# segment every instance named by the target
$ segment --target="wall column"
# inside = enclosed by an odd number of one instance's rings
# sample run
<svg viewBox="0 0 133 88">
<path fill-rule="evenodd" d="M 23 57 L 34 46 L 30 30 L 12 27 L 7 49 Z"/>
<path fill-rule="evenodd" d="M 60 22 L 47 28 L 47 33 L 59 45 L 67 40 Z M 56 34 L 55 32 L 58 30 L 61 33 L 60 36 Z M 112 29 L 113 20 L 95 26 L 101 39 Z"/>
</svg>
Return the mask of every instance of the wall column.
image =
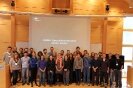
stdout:
<svg viewBox="0 0 133 88">
<path fill-rule="evenodd" d="M 16 46 L 16 21 L 15 14 L 11 14 L 11 46 L 14 47 Z"/>
<path fill-rule="evenodd" d="M 107 20 L 108 22 L 107 18 L 104 18 L 104 22 L 103 27 L 104 25 L 102 32 L 102 52 L 105 53 L 106 53 L 106 45 L 107 33 Z"/>
</svg>

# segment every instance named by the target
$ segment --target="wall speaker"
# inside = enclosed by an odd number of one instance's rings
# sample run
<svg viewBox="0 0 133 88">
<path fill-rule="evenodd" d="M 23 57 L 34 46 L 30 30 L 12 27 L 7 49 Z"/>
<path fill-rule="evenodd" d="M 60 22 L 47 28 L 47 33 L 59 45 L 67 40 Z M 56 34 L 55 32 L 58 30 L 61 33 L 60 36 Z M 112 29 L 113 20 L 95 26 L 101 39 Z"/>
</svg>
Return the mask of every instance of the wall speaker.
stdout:
<svg viewBox="0 0 133 88">
<path fill-rule="evenodd" d="M 107 3 L 105 10 L 108 12 L 110 9 L 110 5 L 108 4 Z"/>
</svg>

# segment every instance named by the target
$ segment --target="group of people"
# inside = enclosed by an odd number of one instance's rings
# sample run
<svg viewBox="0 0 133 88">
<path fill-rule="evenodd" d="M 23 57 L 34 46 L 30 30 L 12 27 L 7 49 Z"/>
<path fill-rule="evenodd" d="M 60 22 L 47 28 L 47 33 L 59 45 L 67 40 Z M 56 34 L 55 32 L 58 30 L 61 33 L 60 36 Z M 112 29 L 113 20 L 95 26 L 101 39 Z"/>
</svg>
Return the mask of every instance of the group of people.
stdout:
<svg viewBox="0 0 133 88">
<path fill-rule="evenodd" d="M 114 55 L 110 53 L 111 54 L 106 54 L 101 52 L 97 53 L 92 52 L 90 55 L 87 50 L 84 50 L 82 54 L 80 47 L 76 47 L 76 49 L 73 53 L 69 50 L 66 51 L 62 50 L 58 53 L 54 50 L 54 47 L 50 47 L 50 52 L 47 52 L 47 49 L 43 49 L 43 51 L 40 51 L 36 53 L 34 49 L 32 48 L 21 48 L 17 50 L 17 48 L 15 47 L 8 47 L 6 52 L 4 53 L 3 60 L 5 64 L 10 65 L 10 69 L 11 79 L 13 85 L 16 85 L 17 82 L 22 81 L 22 85 L 28 84 L 29 86 L 31 83 L 31 87 L 33 87 L 33 82 L 35 82 L 36 86 L 45 86 L 47 82 L 50 86 L 52 86 L 57 84 L 61 85 L 62 83 L 67 86 L 72 83 L 77 83 L 75 84 L 80 85 L 81 81 L 84 85 L 92 86 L 96 85 L 100 85 L 101 87 L 105 87 L 108 85 L 112 86 L 114 82 L 116 83 L 116 87 L 121 88 L 122 86 L 121 77 L 122 79 L 122 71 L 124 63 L 121 59 L 119 54 Z"/>
</svg>

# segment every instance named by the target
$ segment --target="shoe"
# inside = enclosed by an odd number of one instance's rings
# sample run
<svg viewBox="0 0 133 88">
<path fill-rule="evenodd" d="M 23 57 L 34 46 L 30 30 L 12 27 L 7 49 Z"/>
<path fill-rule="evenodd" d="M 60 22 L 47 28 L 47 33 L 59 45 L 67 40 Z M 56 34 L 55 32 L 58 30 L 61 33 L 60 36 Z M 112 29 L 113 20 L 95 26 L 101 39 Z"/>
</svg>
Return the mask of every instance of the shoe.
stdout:
<svg viewBox="0 0 133 88">
<path fill-rule="evenodd" d="M 25 85 L 25 83 L 22 83 L 22 85 Z"/>
</svg>

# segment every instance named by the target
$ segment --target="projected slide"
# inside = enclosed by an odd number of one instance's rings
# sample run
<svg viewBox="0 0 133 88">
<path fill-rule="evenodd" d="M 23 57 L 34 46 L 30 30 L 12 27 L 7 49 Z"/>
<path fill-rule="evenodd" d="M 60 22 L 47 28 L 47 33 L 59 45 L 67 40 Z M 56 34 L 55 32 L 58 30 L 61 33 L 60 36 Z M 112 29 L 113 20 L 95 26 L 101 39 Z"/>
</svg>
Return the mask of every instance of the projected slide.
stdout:
<svg viewBox="0 0 133 88">
<path fill-rule="evenodd" d="M 38 51 L 43 49 L 46 48 L 48 49 L 48 51 L 51 46 L 55 47 L 56 51 L 64 50 L 68 50 L 74 51 L 76 46 L 80 46 L 82 49 L 86 49 L 89 50 L 90 48 L 90 23 L 89 18 L 79 17 L 61 16 L 31 16 L 30 21 L 29 39 L 29 46 L 34 48 Z"/>
</svg>

